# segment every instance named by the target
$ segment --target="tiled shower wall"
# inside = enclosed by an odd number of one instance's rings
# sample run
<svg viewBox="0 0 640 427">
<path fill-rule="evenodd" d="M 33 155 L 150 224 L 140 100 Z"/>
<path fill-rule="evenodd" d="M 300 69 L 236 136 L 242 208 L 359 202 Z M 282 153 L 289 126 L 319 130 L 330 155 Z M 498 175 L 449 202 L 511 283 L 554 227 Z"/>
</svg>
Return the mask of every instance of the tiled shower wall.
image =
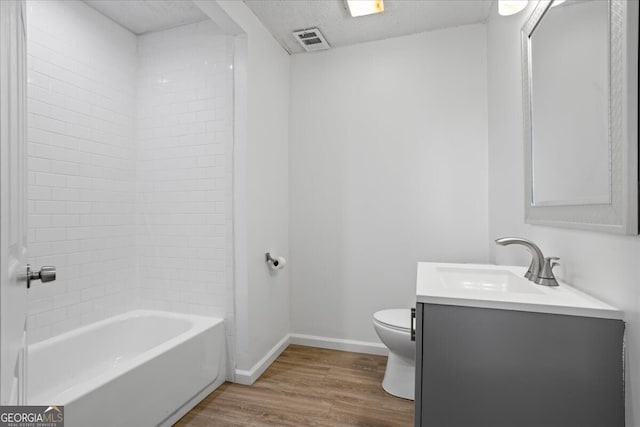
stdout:
<svg viewBox="0 0 640 427">
<path fill-rule="evenodd" d="M 135 307 L 163 309 L 224 317 L 233 308 L 232 297 L 228 251 L 231 247 L 230 179 L 231 163 L 232 51 L 227 38 L 215 35 L 216 29 L 210 21 L 137 37 L 79 1 L 47 1 L 28 1 L 28 39 L 29 261 L 35 265 L 54 265 L 59 269 L 57 282 L 33 287 L 29 292 L 28 340 L 34 342 Z"/>
<path fill-rule="evenodd" d="M 58 270 L 58 279 L 50 284 L 37 284 L 29 290 L 28 326 L 30 342 L 34 342 L 135 306 L 132 291 L 135 285 L 135 131 L 136 37 L 81 2 L 73 1 L 34 1 L 28 3 L 28 157 L 29 262 L 35 266 L 54 265 Z"/>
<path fill-rule="evenodd" d="M 137 126 L 138 144 L 137 179 L 138 192 L 137 217 L 138 266 L 141 303 L 144 307 L 225 317 L 225 307 L 234 307 L 225 301 L 226 296 L 232 297 L 231 281 L 226 275 L 231 271 L 228 251 L 231 234 L 231 190 L 233 70 L 233 38 L 216 35 L 216 26 L 210 21 L 203 22 L 140 36 L 138 42 L 139 66 L 138 73 Z"/>
</svg>

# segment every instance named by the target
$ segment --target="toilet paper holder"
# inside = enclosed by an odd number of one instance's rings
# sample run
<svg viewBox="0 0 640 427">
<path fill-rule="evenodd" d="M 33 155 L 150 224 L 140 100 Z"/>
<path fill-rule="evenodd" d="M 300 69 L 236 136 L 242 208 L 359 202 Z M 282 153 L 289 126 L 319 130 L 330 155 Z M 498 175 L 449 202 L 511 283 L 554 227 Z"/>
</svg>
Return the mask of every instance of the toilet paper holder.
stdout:
<svg viewBox="0 0 640 427">
<path fill-rule="evenodd" d="M 274 267 L 278 267 L 278 266 L 280 262 L 278 259 L 273 257 L 270 252 L 266 252 L 268 253 L 265 253 L 265 261 L 269 263 L 273 264 Z"/>
</svg>

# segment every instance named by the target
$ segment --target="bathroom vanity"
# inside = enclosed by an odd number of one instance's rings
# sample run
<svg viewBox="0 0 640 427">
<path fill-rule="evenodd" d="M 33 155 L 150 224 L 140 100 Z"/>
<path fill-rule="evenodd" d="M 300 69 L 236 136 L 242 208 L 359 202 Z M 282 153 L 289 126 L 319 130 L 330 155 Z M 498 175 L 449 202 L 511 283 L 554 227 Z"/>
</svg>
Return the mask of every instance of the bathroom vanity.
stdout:
<svg viewBox="0 0 640 427">
<path fill-rule="evenodd" d="M 554 288 L 537 285 L 523 278 L 526 268 L 488 265 L 419 263 L 417 279 L 415 425 L 427 427 L 539 427 L 543 426 L 574 427 L 624 427 L 624 394 L 623 343 L 624 326 L 622 312 L 564 283 Z"/>
</svg>

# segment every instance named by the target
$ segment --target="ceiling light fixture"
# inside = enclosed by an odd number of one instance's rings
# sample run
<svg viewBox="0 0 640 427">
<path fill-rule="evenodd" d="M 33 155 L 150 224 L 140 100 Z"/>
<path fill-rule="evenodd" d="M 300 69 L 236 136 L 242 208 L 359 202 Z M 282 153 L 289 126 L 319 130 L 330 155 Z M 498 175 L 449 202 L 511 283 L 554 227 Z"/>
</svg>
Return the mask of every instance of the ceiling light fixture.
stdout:
<svg viewBox="0 0 640 427">
<path fill-rule="evenodd" d="M 528 5 L 528 0 L 498 0 L 498 11 L 501 16 L 507 16 L 515 14 L 523 10 Z"/>
<path fill-rule="evenodd" d="M 349 12 L 352 17 L 356 17 L 379 13 L 384 12 L 384 7 L 383 0 L 346 0 Z"/>
</svg>

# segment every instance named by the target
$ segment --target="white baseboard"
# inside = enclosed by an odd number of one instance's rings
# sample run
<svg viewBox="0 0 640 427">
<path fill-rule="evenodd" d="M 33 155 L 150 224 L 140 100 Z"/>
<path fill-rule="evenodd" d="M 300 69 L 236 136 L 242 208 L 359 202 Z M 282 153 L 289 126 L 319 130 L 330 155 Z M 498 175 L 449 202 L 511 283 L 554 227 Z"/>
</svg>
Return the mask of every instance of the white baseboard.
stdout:
<svg viewBox="0 0 640 427">
<path fill-rule="evenodd" d="M 287 347 L 290 342 L 290 336 L 287 334 L 259 361 L 249 370 L 243 370 L 235 369 L 235 380 L 234 382 L 245 385 L 252 385 Z"/>
<path fill-rule="evenodd" d="M 299 345 L 337 350 L 385 356 L 388 355 L 388 350 L 384 344 L 380 343 L 341 339 L 301 334 L 290 334 L 290 343 Z"/>
<path fill-rule="evenodd" d="M 359 341 L 300 334 L 289 334 L 284 337 L 259 361 L 249 370 L 235 369 L 235 383 L 246 385 L 252 385 L 289 345 L 292 344 L 328 349 L 384 356 L 388 355 L 388 349 L 381 343 Z"/>
</svg>

